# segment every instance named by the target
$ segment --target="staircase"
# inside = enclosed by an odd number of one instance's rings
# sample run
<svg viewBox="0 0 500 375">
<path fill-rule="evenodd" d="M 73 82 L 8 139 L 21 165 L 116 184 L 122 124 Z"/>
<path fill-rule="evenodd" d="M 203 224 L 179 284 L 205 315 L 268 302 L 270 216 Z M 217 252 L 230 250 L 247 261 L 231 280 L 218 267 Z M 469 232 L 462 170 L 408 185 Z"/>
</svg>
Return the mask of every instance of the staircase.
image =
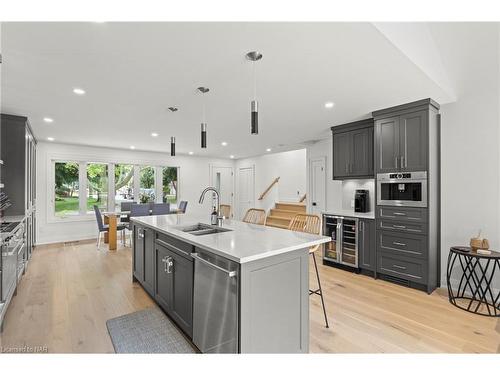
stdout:
<svg viewBox="0 0 500 375">
<path fill-rule="evenodd" d="M 275 208 L 272 208 L 269 213 L 266 220 L 266 225 L 268 226 L 280 228 L 287 229 L 291 221 L 297 213 L 306 213 L 306 205 L 302 203 L 295 203 L 281 202 L 275 204 Z"/>
</svg>

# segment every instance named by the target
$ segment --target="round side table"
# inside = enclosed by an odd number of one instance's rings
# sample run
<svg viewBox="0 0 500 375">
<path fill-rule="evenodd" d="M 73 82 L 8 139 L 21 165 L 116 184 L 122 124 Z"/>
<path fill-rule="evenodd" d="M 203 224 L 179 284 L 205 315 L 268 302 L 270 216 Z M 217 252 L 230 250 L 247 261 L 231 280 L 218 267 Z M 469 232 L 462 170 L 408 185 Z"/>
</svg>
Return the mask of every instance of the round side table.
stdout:
<svg viewBox="0 0 500 375">
<path fill-rule="evenodd" d="M 449 300 L 453 305 L 467 311 L 486 316 L 500 317 L 500 289 L 496 294 L 492 288 L 495 282 L 495 277 L 500 277 L 500 252 L 496 252 L 492 251 L 491 254 L 479 254 L 467 247 L 451 247 L 448 258 L 447 269 L 447 280 Z"/>
</svg>

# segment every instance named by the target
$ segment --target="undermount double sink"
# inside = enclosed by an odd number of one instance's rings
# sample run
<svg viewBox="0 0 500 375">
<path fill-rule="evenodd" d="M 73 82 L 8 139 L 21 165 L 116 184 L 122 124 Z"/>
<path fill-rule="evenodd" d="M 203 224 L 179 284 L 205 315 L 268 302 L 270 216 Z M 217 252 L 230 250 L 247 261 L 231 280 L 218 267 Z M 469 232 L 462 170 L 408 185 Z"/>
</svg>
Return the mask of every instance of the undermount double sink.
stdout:
<svg viewBox="0 0 500 375">
<path fill-rule="evenodd" d="M 202 223 L 197 223 L 197 224 L 186 226 L 177 227 L 176 230 L 177 229 L 183 232 L 188 233 L 192 235 L 199 236 L 213 234 L 221 233 L 231 231 L 231 229 L 224 228 L 211 225 Z"/>
</svg>

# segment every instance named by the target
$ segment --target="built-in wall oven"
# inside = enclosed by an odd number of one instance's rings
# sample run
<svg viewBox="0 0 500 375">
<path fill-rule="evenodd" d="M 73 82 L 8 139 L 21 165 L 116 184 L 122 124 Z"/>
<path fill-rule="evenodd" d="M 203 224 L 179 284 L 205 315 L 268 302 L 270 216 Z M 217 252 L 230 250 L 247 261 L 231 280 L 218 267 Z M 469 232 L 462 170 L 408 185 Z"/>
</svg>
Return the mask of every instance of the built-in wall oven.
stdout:
<svg viewBox="0 0 500 375">
<path fill-rule="evenodd" d="M 358 218 L 345 218 L 341 216 L 323 215 L 323 235 L 331 237 L 331 241 L 324 244 L 323 253 L 323 259 L 330 262 L 337 263 L 356 268 L 358 268 Z"/>
<path fill-rule="evenodd" d="M 427 172 L 423 171 L 419 172 L 385 173 L 377 174 L 377 205 L 401 206 L 414 207 L 427 207 Z"/>
</svg>

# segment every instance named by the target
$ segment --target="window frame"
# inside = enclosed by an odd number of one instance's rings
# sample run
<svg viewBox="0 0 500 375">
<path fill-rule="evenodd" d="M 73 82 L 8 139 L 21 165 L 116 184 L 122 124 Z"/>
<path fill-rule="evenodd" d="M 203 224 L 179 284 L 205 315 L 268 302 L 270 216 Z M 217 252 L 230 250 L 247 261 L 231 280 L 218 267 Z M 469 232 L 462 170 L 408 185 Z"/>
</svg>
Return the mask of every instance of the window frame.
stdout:
<svg viewBox="0 0 500 375">
<path fill-rule="evenodd" d="M 96 158 L 71 155 L 48 155 L 47 192 L 47 223 L 75 222 L 90 221 L 96 220 L 94 212 L 87 212 L 87 164 L 106 164 L 108 172 L 108 193 L 107 208 L 102 212 L 115 211 L 115 164 L 125 164 L 132 165 L 134 170 L 134 202 L 139 202 L 140 182 L 140 168 L 147 166 L 154 168 L 155 178 L 155 203 L 162 203 L 163 195 L 163 168 L 168 167 L 177 169 L 177 205 L 179 201 L 181 188 L 180 185 L 180 166 L 167 163 L 164 164 L 157 161 L 148 161 L 144 160 L 139 162 L 125 159 L 118 159 Z M 79 190 L 86 192 L 82 196 L 79 192 L 79 213 L 72 215 L 56 215 L 55 208 L 55 163 L 78 162 L 79 170 Z"/>
</svg>

